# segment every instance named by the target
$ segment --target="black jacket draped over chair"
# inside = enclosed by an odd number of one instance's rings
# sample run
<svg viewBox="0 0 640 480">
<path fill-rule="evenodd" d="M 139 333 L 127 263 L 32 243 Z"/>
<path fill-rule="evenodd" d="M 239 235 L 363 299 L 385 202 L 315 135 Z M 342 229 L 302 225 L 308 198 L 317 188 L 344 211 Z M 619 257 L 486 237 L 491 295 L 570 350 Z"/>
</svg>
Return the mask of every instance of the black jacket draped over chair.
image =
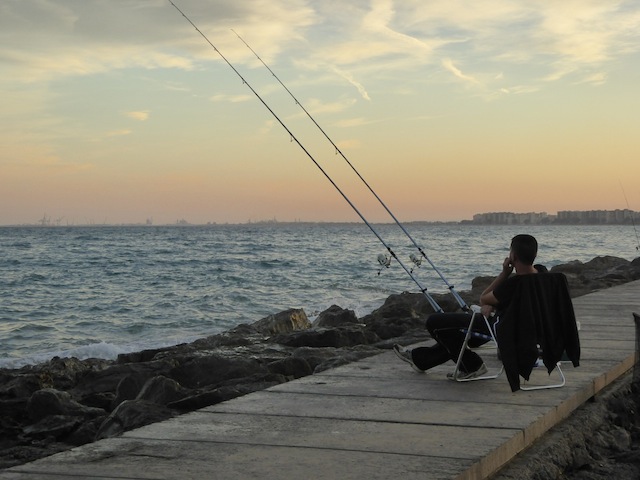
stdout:
<svg viewBox="0 0 640 480">
<path fill-rule="evenodd" d="M 517 279 L 518 283 L 512 299 L 506 310 L 500 314 L 499 321 L 496 325 L 496 335 L 504 368 L 512 391 L 520 390 L 520 376 L 528 380 L 538 358 L 542 358 L 543 362 L 550 374 L 565 354 L 575 367 L 579 366 L 580 354 L 580 345 L 575 315 L 566 277 L 561 273 L 542 273 L 535 275 L 522 275 Z"/>
</svg>

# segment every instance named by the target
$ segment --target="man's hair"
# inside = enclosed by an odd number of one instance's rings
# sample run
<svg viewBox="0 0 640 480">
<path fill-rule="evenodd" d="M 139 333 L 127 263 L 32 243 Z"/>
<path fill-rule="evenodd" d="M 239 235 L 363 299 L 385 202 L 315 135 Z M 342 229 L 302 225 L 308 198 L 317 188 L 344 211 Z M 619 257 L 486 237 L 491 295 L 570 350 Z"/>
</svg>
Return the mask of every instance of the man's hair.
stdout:
<svg viewBox="0 0 640 480">
<path fill-rule="evenodd" d="M 526 234 L 519 234 L 512 238 L 511 244 L 511 248 L 517 259 L 521 262 L 528 265 L 532 265 L 537 255 L 538 245 L 537 241 L 533 236 Z"/>
</svg>

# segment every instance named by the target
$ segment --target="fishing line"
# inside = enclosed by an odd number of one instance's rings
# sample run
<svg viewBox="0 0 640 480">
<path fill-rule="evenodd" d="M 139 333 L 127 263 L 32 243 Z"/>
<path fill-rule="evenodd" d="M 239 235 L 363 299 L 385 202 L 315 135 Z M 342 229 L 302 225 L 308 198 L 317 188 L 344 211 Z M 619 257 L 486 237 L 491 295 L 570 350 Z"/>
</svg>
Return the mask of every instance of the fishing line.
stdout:
<svg viewBox="0 0 640 480">
<path fill-rule="evenodd" d="M 629 203 L 624 189 L 621 181 L 619 181 L 621 189 L 627 205 L 627 209 L 630 211 L 630 215 L 635 234 L 637 242 L 638 245 L 635 247 L 637 251 L 640 251 L 640 238 L 639 238 L 635 223 L 634 216 L 635 212 L 630 209 Z"/>
<path fill-rule="evenodd" d="M 257 92 L 223 54 L 176 4 L 171 0 L 167 0 L 194 28 L 217 53 L 251 91 L 262 104 L 289 135 L 292 141 L 294 141 L 316 166 L 340 194 L 372 232 L 385 247 L 389 253 L 401 266 L 416 284 L 427 299 L 432 307 L 436 312 L 443 313 L 443 310 L 413 274 L 397 256 L 373 227 L 339 187 L 286 125 Z"/>
<path fill-rule="evenodd" d="M 272 70 L 253 49 L 234 29 L 230 30 L 238 36 L 238 37 L 267 69 L 286 91 L 314 124 L 335 149 L 336 153 L 340 155 L 348 165 L 359 178 L 378 201 L 417 249 L 422 256 L 431 266 L 445 284 L 462 309 L 466 311 L 469 309 L 465 302 L 456 291 L 454 285 L 450 284 L 442 273 L 426 254 L 419 244 L 415 240 L 368 183 L 340 149 L 289 89 Z M 409 257 L 416 267 L 420 267 L 421 263 L 421 259 L 413 254 Z M 384 267 L 389 265 L 384 265 L 380 257 L 378 257 L 378 260 Z"/>
</svg>

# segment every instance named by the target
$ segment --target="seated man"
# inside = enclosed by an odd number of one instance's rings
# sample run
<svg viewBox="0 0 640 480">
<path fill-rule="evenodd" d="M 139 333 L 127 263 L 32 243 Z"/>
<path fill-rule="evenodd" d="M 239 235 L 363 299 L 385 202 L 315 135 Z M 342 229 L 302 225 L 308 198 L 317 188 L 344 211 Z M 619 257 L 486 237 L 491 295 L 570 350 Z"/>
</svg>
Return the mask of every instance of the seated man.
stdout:
<svg viewBox="0 0 640 480">
<path fill-rule="evenodd" d="M 420 373 L 451 360 L 456 363 L 465 338 L 464 330 L 468 328 L 472 312 L 463 313 L 436 313 L 429 316 L 426 322 L 426 327 L 435 341 L 435 345 L 408 349 L 396 344 L 393 348 L 398 357 L 409 364 Z M 515 270 L 516 275 L 530 275 L 545 271 L 545 267 L 534 264 L 538 246 L 536 239 L 532 235 L 520 234 L 512 238 L 509 256 L 504 260 L 501 272 L 485 290 L 480 297 L 481 313 L 487 317 L 492 329 L 497 317 L 492 313 L 506 309 L 514 293 L 514 282 L 511 273 Z M 463 355 L 458 379 L 467 379 L 474 378 L 484 375 L 488 369 L 479 355 L 471 350 L 466 350 Z M 472 327 L 473 331 L 487 335 L 490 333 L 483 318 L 478 315 Z M 488 341 L 482 338 L 472 337 L 468 346 L 477 347 Z"/>
</svg>

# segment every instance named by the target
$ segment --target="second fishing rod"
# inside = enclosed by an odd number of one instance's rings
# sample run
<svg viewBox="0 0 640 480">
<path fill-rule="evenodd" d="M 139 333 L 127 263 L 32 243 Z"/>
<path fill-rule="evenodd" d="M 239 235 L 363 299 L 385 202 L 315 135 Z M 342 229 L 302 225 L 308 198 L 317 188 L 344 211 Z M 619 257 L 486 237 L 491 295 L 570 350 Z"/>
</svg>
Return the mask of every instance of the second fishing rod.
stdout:
<svg viewBox="0 0 640 480">
<path fill-rule="evenodd" d="M 180 8 L 171 0 L 167 0 L 194 28 L 204 39 L 218 54 L 255 96 L 289 135 L 292 141 L 294 141 L 321 172 L 378 239 L 385 247 L 389 253 L 401 266 L 415 283 L 436 312 L 443 313 L 444 311 L 427 290 L 419 281 L 407 267 L 397 256 L 391 248 L 384 240 L 352 202 L 304 146 L 280 118 L 274 111 L 223 54 Z"/>
<path fill-rule="evenodd" d="M 427 255 L 422 247 L 413 238 L 402 223 L 397 218 L 341 150 L 303 105 L 282 81 L 245 40 L 234 29 L 230 30 L 241 40 L 286 91 L 318 129 L 352 170 L 400 228 L 412 243 L 422 256 L 430 265 L 447 287 L 459 305 L 464 311 L 468 311 L 469 307 L 455 289 L 454 285 L 450 284 L 442 273 Z M 420 262 L 414 255 L 410 255 L 411 260 L 419 267 Z M 388 266 L 388 263 L 383 263 L 383 259 L 379 258 L 379 262 L 384 266 Z"/>
</svg>

